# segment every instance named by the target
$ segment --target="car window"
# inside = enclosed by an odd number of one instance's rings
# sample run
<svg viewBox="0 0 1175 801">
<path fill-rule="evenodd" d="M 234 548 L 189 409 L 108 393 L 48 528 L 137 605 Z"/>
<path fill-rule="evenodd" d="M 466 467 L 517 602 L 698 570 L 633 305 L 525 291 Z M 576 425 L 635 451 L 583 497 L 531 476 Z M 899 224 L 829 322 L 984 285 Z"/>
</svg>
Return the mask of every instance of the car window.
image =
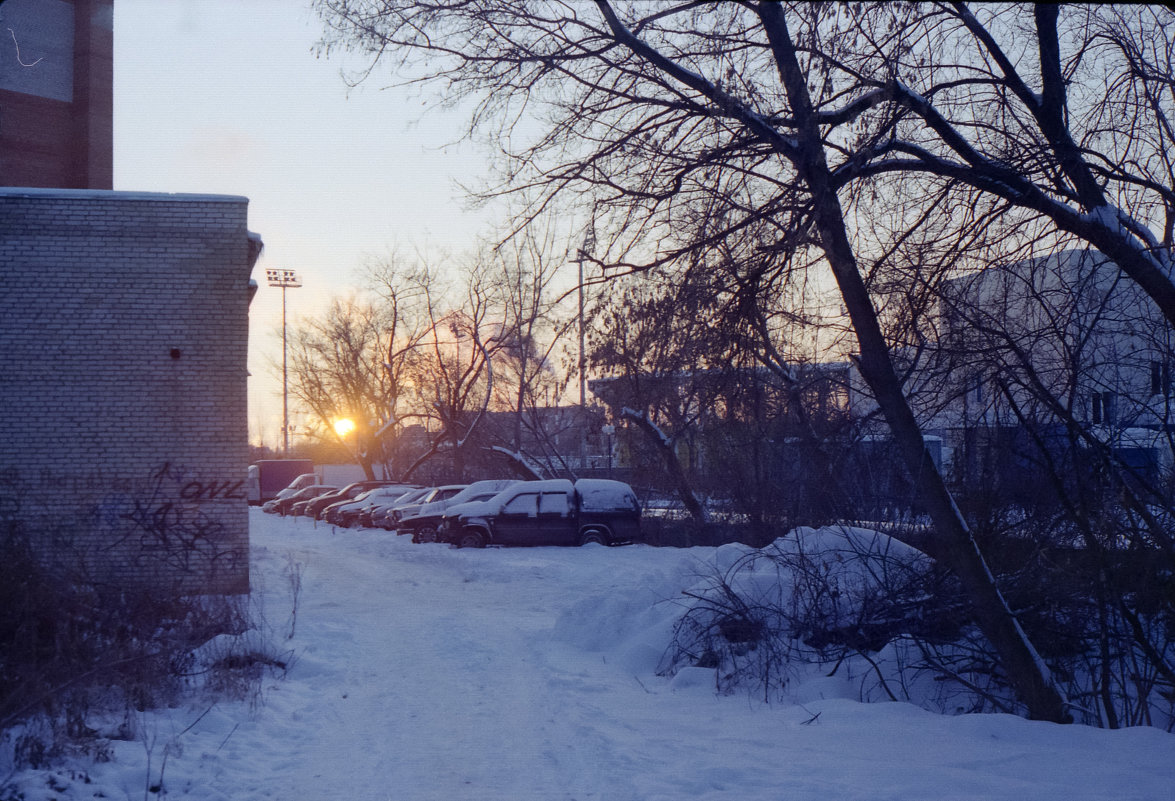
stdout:
<svg viewBox="0 0 1175 801">
<path fill-rule="evenodd" d="M 598 485 L 593 483 L 581 489 L 583 509 L 594 511 L 639 511 L 639 504 L 629 487 L 610 482 Z"/>
<path fill-rule="evenodd" d="M 528 493 L 517 496 L 504 504 L 501 510 L 503 514 L 520 514 L 530 516 L 535 516 L 537 507 L 537 494 L 533 493 Z"/>
<path fill-rule="evenodd" d="M 426 497 L 430 491 L 427 487 L 423 489 L 418 489 L 410 490 L 398 496 L 397 503 L 406 503 L 415 502 Z"/>
<path fill-rule="evenodd" d="M 539 510 L 540 514 L 550 515 L 567 516 L 569 512 L 569 505 L 567 493 L 563 492 L 547 493 L 545 492 L 540 495 Z"/>
</svg>

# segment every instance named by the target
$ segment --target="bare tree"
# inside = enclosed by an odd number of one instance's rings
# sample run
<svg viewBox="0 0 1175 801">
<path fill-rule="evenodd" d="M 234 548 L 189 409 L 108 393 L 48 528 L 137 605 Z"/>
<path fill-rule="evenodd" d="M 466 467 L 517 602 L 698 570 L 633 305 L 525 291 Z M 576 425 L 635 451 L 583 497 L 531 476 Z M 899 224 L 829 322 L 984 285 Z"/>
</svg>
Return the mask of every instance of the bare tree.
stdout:
<svg viewBox="0 0 1175 801">
<path fill-rule="evenodd" d="M 1175 110 L 1171 66 L 1175 43 L 1170 32 L 1175 13 L 1159 6 L 1118 7 L 1099 5 L 968 6 L 942 3 L 885 11 L 852 8 L 838 21 L 842 35 L 862 26 L 876 35 L 857 39 L 864 44 L 835 64 L 855 95 L 829 123 L 855 119 L 861 141 L 851 143 L 834 170 L 834 186 L 841 190 L 884 174 L 913 173 L 932 186 L 953 186 L 949 206 L 970 206 L 977 194 L 999 199 L 1004 225 L 1015 229 L 1032 220 L 1098 248 L 1150 297 L 1169 322 L 1175 323 L 1175 289 L 1171 277 L 1175 206 L 1172 115 Z M 892 16 L 885 30 L 864 17 L 876 14 Z"/>
<path fill-rule="evenodd" d="M 428 446 L 402 473 L 407 479 L 425 463 L 443 453 L 449 457 L 454 481 L 464 476 L 467 450 L 477 442 L 474 436 L 489 410 L 494 391 L 493 354 L 501 345 L 497 338 L 500 332 L 493 323 L 493 288 L 489 277 L 473 269 L 463 275 L 462 297 L 458 303 L 455 291 L 437 280 L 435 274 L 425 270 L 418 274 L 417 289 L 420 295 L 418 334 L 404 352 L 403 380 L 412 397 L 410 414 L 400 418 L 421 423 L 432 433 Z"/>
<path fill-rule="evenodd" d="M 558 271 L 567 248 L 553 225 L 534 225 L 485 250 L 486 263 L 477 268 L 496 285 L 491 301 L 499 318 L 494 358 L 499 379 L 496 383 L 496 408 L 510 410 L 511 422 L 504 446 L 517 453 L 523 450 L 524 432 L 532 439 L 544 439 L 544 418 L 539 409 L 561 395 L 566 386 L 566 380 L 559 369 L 558 356 L 574 321 L 561 311 Z"/>
<path fill-rule="evenodd" d="M 368 295 L 361 299 L 336 300 L 322 317 L 300 321 L 292 337 L 291 369 L 294 395 L 311 414 L 320 437 L 334 439 L 352 449 L 370 479 L 374 464 L 382 463 L 386 473 L 406 480 L 424 462 L 444 450 L 454 461 L 456 473 L 462 473 L 461 458 L 489 404 L 492 388 L 491 354 L 497 346 L 487 317 L 491 309 L 489 284 L 471 273 L 462 299 L 421 259 L 411 260 L 394 253 L 367 266 Z M 402 437 L 413 424 L 433 433 L 427 445 L 405 448 Z M 355 431 L 342 434 L 332 424 L 343 417 L 355 422 Z"/>
<path fill-rule="evenodd" d="M 758 223 L 774 227 L 778 247 L 810 265 L 821 257 L 834 277 L 857 341 L 859 368 L 934 519 L 936 556 L 951 566 L 968 590 L 978 621 L 1032 717 L 1067 720 L 1064 699 L 1002 596 L 939 472 L 932 468 L 902 369 L 895 362 L 895 321 L 908 320 L 904 333 L 917 341 L 929 297 L 952 264 L 934 258 L 905 273 L 896 255 L 906 237 L 924 234 L 944 217 L 957 253 L 970 235 L 968 216 L 1011 243 L 1027 237 L 1055 245 L 1067 236 L 1090 242 L 1109 257 L 1175 322 L 1175 292 L 1171 286 L 1170 37 L 1166 10 L 1110 11 L 1088 6 L 1062 12 L 1046 5 L 976 12 L 961 4 L 839 6 L 738 1 L 720 5 L 612 3 L 422 2 L 389 6 L 364 0 L 319 0 L 328 31 L 325 42 L 410 65 L 457 96 L 478 101 L 472 128 L 495 136 L 509 163 L 505 188 L 539 188 L 524 218 L 536 219 L 556 197 L 579 199 L 600 210 L 599 228 L 609 234 L 601 263 L 632 271 L 688 263 L 689 256 Z M 717 225 L 709 228 L 681 224 L 708 206 Z M 868 216 L 886 216 L 890 229 L 873 236 Z M 1030 52 L 1035 58 L 1024 75 L 1010 53 Z M 541 105 L 544 125 L 514 123 Z"/>
<path fill-rule="evenodd" d="M 696 497 L 699 491 L 715 493 L 769 536 L 768 522 L 810 513 L 820 517 L 818 495 L 831 500 L 838 477 L 832 463 L 830 438 L 847 434 L 841 412 L 847 413 L 847 381 L 836 365 L 813 366 L 840 353 L 836 335 L 824 327 L 821 293 L 804 281 L 802 258 L 778 246 L 772 228 L 753 224 L 689 255 L 678 268 L 656 268 L 614 280 L 594 316 L 592 366 L 609 379 L 598 383 L 597 395 L 635 427 L 658 457 L 664 473 L 695 521 L 705 521 L 705 510 Z M 789 475 L 785 493 L 777 483 L 785 441 L 793 453 L 804 452 L 803 475 Z M 703 240 L 723 223 L 710 206 L 702 206 L 691 222 Z"/>
<path fill-rule="evenodd" d="M 354 452 L 368 479 L 375 478 L 373 465 L 385 461 L 378 433 L 386 421 L 389 399 L 397 395 L 393 383 L 384 368 L 383 349 L 385 334 L 393 325 L 384 308 L 358 299 L 334 300 L 322 318 L 301 320 L 294 328 L 290 341 L 290 361 L 291 389 L 295 398 L 310 412 L 318 437 L 337 441 Z M 352 433 L 335 428 L 335 423 L 344 417 L 356 425 Z"/>
<path fill-rule="evenodd" d="M 713 303 L 718 297 L 704 270 L 687 271 L 676 284 L 665 283 L 665 276 L 639 276 L 625 284 L 622 290 L 600 304 L 591 341 L 591 364 L 608 378 L 598 383 L 595 392 L 618 418 L 630 424 L 656 455 L 670 486 L 692 518 L 699 523 L 707 522 L 707 512 L 697 485 L 697 467 L 701 452 L 701 433 L 721 393 L 734 354 L 733 343 L 708 324 L 721 314 Z"/>
</svg>

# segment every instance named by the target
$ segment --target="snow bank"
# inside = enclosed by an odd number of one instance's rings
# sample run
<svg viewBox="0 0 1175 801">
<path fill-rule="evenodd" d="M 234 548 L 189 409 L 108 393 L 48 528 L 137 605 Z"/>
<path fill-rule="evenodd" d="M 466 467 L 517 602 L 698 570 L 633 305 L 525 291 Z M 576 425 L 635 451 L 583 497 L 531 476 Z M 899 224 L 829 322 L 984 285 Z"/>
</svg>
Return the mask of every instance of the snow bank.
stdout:
<svg viewBox="0 0 1175 801">
<path fill-rule="evenodd" d="M 674 625 L 672 643 L 658 669 L 671 678 L 683 670 L 702 666 L 716 671 L 714 685 L 724 691 L 746 690 L 767 697 L 802 701 L 816 697 L 854 698 L 865 701 L 904 699 L 937 711 L 955 711 L 974 701 L 966 692 L 963 699 L 909 668 L 918 661 L 917 643 L 905 635 L 910 620 L 919 618 L 926 600 L 923 576 L 933 563 L 925 554 L 878 531 L 834 525 L 822 529 L 798 528 L 762 550 L 738 544 L 723 545 L 707 558 L 696 582 L 682 590 L 684 611 Z"/>
</svg>

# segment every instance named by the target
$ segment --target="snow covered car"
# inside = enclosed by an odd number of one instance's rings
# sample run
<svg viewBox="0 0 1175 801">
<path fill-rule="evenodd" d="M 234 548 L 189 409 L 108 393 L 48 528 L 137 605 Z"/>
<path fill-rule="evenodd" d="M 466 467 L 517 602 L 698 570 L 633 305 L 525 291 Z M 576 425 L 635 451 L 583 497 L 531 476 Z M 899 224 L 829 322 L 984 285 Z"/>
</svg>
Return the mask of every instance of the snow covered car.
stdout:
<svg viewBox="0 0 1175 801">
<path fill-rule="evenodd" d="M 518 483 L 518 479 L 490 479 L 473 482 L 458 493 L 446 499 L 430 501 L 412 513 L 402 515 L 395 528 L 398 534 L 411 534 L 413 542 L 437 542 L 437 534 L 447 510 L 469 502 L 487 500 L 502 491 Z"/>
<path fill-rule="evenodd" d="M 288 499 L 292 496 L 309 487 L 316 485 L 318 477 L 313 473 L 306 473 L 298 476 L 287 486 L 279 491 L 262 504 L 262 511 L 269 513 L 285 513 L 289 506 Z"/>
<path fill-rule="evenodd" d="M 305 514 L 318 520 L 322 518 L 323 511 L 329 506 L 336 503 L 342 503 L 353 499 L 362 493 L 378 487 L 395 485 L 399 483 L 391 480 L 365 480 L 349 484 L 343 488 L 316 498 L 307 505 Z"/>
<path fill-rule="evenodd" d="M 432 487 L 421 487 L 388 501 L 380 500 L 360 511 L 357 521 L 360 527 L 368 527 L 387 528 L 384 524 L 384 516 L 392 510 L 414 503 L 419 499 L 426 497 L 436 490 Z"/>
<path fill-rule="evenodd" d="M 623 482 L 601 479 L 582 479 L 575 481 L 558 479 L 554 480 L 521 482 L 487 500 L 453 507 L 446 513 L 439 538 L 459 547 L 483 547 L 487 545 L 584 545 L 593 543 L 608 545 L 635 540 L 639 533 L 640 507 L 632 488 Z"/>
<path fill-rule="evenodd" d="M 428 504 L 447 500 L 455 496 L 468 486 L 464 484 L 454 484 L 431 487 L 418 496 L 410 498 L 406 496 L 393 505 L 382 509 L 382 513 L 373 515 L 372 524 L 390 531 L 396 531 L 402 519 L 418 514 L 421 508 Z"/>
<path fill-rule="evenodd" d="M 337 490 L 335 486 L 321 485 L 310 485 L 284 498 L 274 499 L 276 503 L 273 511 L 284 516 L 291 513 L 292 507 L 299 502 L 308 501 L 323 494 Z"/>
<path fill-rule="evenodd" d="M 327 507 L 323 513 L 323 519 L 330 524 L 345 527 L 350 527 L 357 524 L 360 512 L 379 503 L 390 503 L 406 493 L 421 489 L 417 486 L 401 484 L 375 488 L 363 493 L 348 501 L 337 503 Z"/>
</svg>

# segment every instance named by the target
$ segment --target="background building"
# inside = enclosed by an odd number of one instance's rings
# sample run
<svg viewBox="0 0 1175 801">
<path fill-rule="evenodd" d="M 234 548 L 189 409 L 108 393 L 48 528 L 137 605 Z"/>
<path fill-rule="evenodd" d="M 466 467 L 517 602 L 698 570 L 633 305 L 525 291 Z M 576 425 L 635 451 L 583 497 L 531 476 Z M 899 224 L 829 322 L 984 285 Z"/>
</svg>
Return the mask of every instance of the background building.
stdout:
<svg viewBox="0 0 1175 801">
<path fill-rule="evenodd" d="M 1172 467 L 1172 330 L 1151 300 L 1110 261 L 1094 250 L 1067 250 L 1036 259 L 991 267 L 950 281 L 943 296 L 941 361 L 934 406 L 938 412 L 926 429 L 942 434 L 952 454 L 953 478 L 964 485 L 1001 483 L 1006 494 L 1043 495 L 1040 477 L 1055 472 L 1094 471 L 1092 454 L 1105 448 L 1124 467 L 1151 484 L 1163 480 Z"/>
</svg>

